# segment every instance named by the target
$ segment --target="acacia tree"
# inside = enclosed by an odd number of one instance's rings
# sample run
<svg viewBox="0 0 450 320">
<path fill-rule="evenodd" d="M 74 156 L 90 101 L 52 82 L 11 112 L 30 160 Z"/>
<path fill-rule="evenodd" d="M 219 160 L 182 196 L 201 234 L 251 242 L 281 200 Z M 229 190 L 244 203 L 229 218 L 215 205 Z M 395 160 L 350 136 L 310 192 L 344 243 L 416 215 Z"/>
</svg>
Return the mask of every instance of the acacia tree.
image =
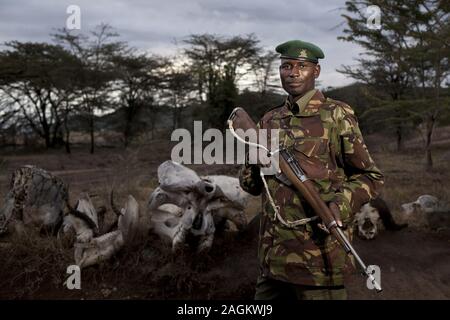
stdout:
<svg viewBox="0 0 450 320">
<path fill-rule="evenodd" d="M 276 63 L 279 59 L 279 54 L 269 51 L 259 57 L 258 58 L 256 67 L 254 69 L 256 84 L 261 95 L 263 96 L 271 89 L 275 88 L 279 88 L 278 79 L 278 74 L 276 68 Z M 275 85 L 275 77 L 277 82 Z"/>
<path fill-rule="evenodd" d="M 124 146 L 127 147 L 133 130 L 133 124 L 137 115 L 145 108 L 150 109 L 151 113 L 151 119 L 155 118 L 155 113 L 154 96 L 156 92 L 164 87 L 163 71 L 167 63 L 166 59 L 156 56 L 149 56 L 145 54 L 139 54 L 134 52 L 114 56 L 112 59 L 116 79 L 114 89 L 118 92 L 119 100 L 119 107 L 123 109 L 125 114 L 123 131 L 124 139 Z"/>
<path fill-rule="evenodd" d="M 161 89 L 161 96 L 165 102 L 170 106 L 172 113 L 172 128 L 175 130 L 180 126 L 182 110 L 199 101 L 198 97 L 195 93 L 196 89 L 196 85 L 193 81 L 192 71 L 191 66 L 183 61 L 183 57 L 179 56 L 175 56 L 168 59 L 166 64 L 162 70 L 163 77 Z"/>
<path fill-rule="evenodd" d="M 199 98 L 203 101 L 206 101 L 211 109 L 211 116 L 210 121 L 212 125 L 222 128 L 228 115 L 234 107 L 235 98 L 237 94 L 237 81 L 243 74 L 247 73 L 249 69 L 257 64 L 257 59 L 261 50 L 258 46 L 259 40 L 253 35 L 243 36 L 235 36 L 230 38 L 226 38 L 215 35 L 208 34 L 192 35 L 184 42 L 190 47 L 185 48 L 184 53 L 189 58 L 196 85 Z"/>
<path fill-rule="evenodd" d="M 417 1 L 417 7 L 413 8 L 413 15 L 408 28 L 410 34 L 415 40 L 414 46 L 411 47 L 411 59 L 413 68 L 410 69 L 416 79 L 415 88 L 421 88 L 419 98 L 426 99 L 423 103 L 426 107 L 416 111 L 417 115 L 421 117 L 425 133 L 425 149 L 426 169 L 429 170 L 433 167 L 433 163 L 431 150 L 433 131 L 439 118 L 450 106 L 448 97 L 443 99 L 441 95 L 442 87 L 448 77 L 450 70 L 449 66 L 450 46 L 450 3 L 443 1 L 428 0 L 430 1 Z M 416 94 L 419 94 L 419 90 L 415 90 Z"/>
<path fill-rule="evenodd" d="M 379 103 L 378 114 L 383 116 L 385 124 L 392 124 L 396 128 L 398 150 L 402 149 L 403 141 L 403 131 L 407 125 L 416 125 L 418 117 L 426 126 L 426 165 L 428 169 L 432 167 L 431 149 L 430 148 L 433 129 L 438 118 L 439 112 L 445 105 L 440 99 L 440 92 L 448 73 L 449 39 L 449 6 L 445 1 L 427 0 L 404 0 L 400 1 L 384 0 L 372 0 L 370 1 L 346 1 L 346 8 L 350 15 L 343 15 L 347 22 L 347 29 L 343 30 L 346 36 L 338 37 L 343 40 L 354 42 L 365 48 L 366 56 L 357 60 L 359 63 L 357 67 L 344 66 L 340 71 L 382 92 L 388 93 L 391 99 L 391 103 L 383 101 Z M 366 25 L 365 9 L 372 4 L 380 7 L 382 13 L 381 20 L 382 24 L 380 30 L 369 29 Z M 434 98 L 429 95 L 431 87 L 434 92 Z"/>
<path fill-rule="evenodd" d="M 0 90 L 2 94 L 5 120 L 19 116 L 23 119 L 24 124 L 44 140 L 47 148 L 54 147 L 59 142 L 63 140 L 61 133 L 62 120 L 66 115 L 67 109 L 63 107 L 71 93 L 68 86 L 79 62 L 72 54 L 60 46 L 51 44 L 13 41 L 6 43 L 7 50 L 0 53 L 0 64 L 2 68 L 0 72 Z"/>
<path fill-rule="evenodd" d="M 358 63 L 357 67 L 349 66 L 344 66 L 337 71 L 345 74 L 376 89 L 377 92 L 386 93 L 393 102 L 403 98 L 404 94 L 410 88 L 412 79 L 408 71 L 409 66 L 406 60 L 406 31 L 407 26 L 404 22 L 405 18 L 403 7 L 393 0 L 348 1 L 345 3 L 348 14 L 343 15 L 347 23 L 347 27 L 344 31 L 344 36 L 338 37 L 338 39 L 357 43 L 365 49 L 365 56 L 356 59 Z M 404 113 L 403 109 L 393 107 L 388 117 L 387 125 L 394 128 L 397 139 L 397 150 L 403 149 L 404 142 L 403 135 L 408 124 L 407 119 L 408 115 Z M 382 10 L 382 29 L 374 30 L 367 27 L 366 7 L 377 4 Z"/>
<path fill-rule="evenodd" d="M 80 98 L 79 109 L 80 114 L 86 119 L 90 137 L 90 152 L 94 154 L 95 146 L 95 114 L 98 112 L 104 112 L 113 109 L 113 104 L 111 100 L 111 93 L 113 90 L 112 82 L 115 81 L 117 76 L 114 69 L 113 57 L 119 56 L 125 54 L 129 49 L 124 42 L 113 40 L 118 36 L 108 24 L 100 24 L 88 36 L 81 34 L 76 34 L 66 29 L 62 29 L 57 33 L 53 35 L 54 39 L 68 50 L 82 62 L 79 71 L 79 79 L 78 94 Z"/>
</svg>

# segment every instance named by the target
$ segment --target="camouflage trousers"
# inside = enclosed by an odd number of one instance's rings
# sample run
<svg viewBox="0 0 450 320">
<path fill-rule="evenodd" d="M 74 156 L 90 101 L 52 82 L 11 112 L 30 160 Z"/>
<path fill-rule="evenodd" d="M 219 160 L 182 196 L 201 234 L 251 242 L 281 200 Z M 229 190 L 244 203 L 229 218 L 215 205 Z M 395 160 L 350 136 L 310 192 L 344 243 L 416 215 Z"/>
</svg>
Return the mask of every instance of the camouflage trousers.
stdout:
<svg viewBox="0 0 450 320">
<path fill-rule="evenodd" d="M 314 286 L 298 285 L 286 282 L 259 276 L 257 282 L 256 287 L 255 300 L 283 300 L 281 301 L 290 300 L 347 300 L 347 293 L 344 286 Z"/>
</svg>

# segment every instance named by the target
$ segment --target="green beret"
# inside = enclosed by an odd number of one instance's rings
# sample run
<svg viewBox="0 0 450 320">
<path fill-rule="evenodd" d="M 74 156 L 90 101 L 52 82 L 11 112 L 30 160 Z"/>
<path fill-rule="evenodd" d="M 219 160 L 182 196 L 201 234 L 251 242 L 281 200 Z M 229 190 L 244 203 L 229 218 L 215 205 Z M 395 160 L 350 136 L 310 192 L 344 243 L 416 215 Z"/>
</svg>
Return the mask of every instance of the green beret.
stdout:
<svg viewBox="0 0 450 320">
<path fill-rule="evenodd" d="M 324 58 L 324 54 L 322 50 L 318 47 L 312 43 L 306 42 L 299 40 L 292 40 L 281 44 L 276 47 L 275 51 L 281 54 L 280 58 L 303 60 L 311 61 L 317 64 L 318 60 Z"/>
</svg>

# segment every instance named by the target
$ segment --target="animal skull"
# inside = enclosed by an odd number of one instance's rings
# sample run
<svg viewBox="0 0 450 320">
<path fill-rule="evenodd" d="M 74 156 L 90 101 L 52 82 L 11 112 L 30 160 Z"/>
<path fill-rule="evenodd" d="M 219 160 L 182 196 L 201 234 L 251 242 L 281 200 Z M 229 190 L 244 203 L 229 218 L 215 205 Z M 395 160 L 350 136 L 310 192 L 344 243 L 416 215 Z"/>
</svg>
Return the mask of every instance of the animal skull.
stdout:
<svg viewBox="0 0 450 320">
<path fill-rule="evenodd" d="M 377 209 L 373 207 L 370 203 L 365 203 L 361 208 L 359 212 L 355 215 L 354 219 L 354 223 L 356 224 L 358 236 L 366 240 L 370 240 L 375 238 L 379 231 L 382 225 L 379 213 Z"/>
<path fill-rule="evenodd" d="M 166 161 L 159 166 L 158 171 L 159 186 L 154 190 L 149 199 L 148 206 L 154 231 L 158 234 L 170 239 L 173 251 L 179 249 L 186 245 L 190 236 L 197 240 L 197 252 L 208 251 L 212 245 L 216 229 L 226 221 L 232 221 L 236 226 L 238 230 L 244 229 L 247 223 L 243 210 L 249 195 L 240 187 L 238 178 L 224 176 L 212 176 L 200 177 L 192 170 L 172 161 Z"/>
<path fill-rule="evenodd" d="M 63 222 L 61 228 L 58 233 L 58 237 L 72 242 L 72 240 L 79 244 L 82 243 L 87 243 L 91 241 L 94 236 L 98 234 L 98 218 L 97 213 L 88 194 L 82 193 L 80 196 L 75 209 L 71 209 L 69 213 L 64 216 Z"/>
<path fill-rule="evenodd" d="M 68 188 L 61 179 L 42 169 L 32 166 L 25 166 L 15 171 L 11 179 L 11 188 L 0 210 L 0 234 L 6 232 L 11 224 L 17 229 L 30 225 L 41 227 L 55 227 L 60 225 L 58 232 L 58 239 L 67 241 L 75 247 L 74 255 L 76 264 L 83 268 L 100 262 L 109 258 L 126 244 L 130 243 L 135 237 L 138 225 L 139 213 L 139 205 L 133 197 L 129 196 L 125 208 L 116 210 L 111 199 L 113 207 L 117 214 L 117 229 L 100 236 L 100 228 L 99 213 L 94 207 L 88 194 L 81 194 L 74 210 L 70 205 L 68 199 Z M 65 216 L 63 211 L 66 207 L 70 210 Z"/>
<path fill-rule="evenodd" d="M 4 201 L 3 206 L 0 210 L 0 234 L 5 233 L 8 229 L 9 224 L 15 225 L 20 224 L 24 226 L 34 226 L 38 228 L 54 228 L 61 222 L 68 197 L 67 185 L 59 178 L 42 169 L 28 165 L 14 171 L 10 181 L 10 190 L 6 196 Z"/>
<path fill-rule="evenodd" d="M 130 195 L 124 209 L 123 207 L 118 214 L 118 221 L 117 223 L 118 229 L 94 238 L 92 236 L 87 242 L 85 238 L 80 239 L 77 236 L 77 241 L 74 246 L 75 248 L 74 254 L 75 262 L 81 269 L 101 262 L 109 259 L 125 245 L 133 241 L 136 235 L 138 225 L 139 213 L 139 206 L 136 200 Z M 86 211 L 92 212 L 93 207 L 90 201 L 82 206 L 80 206 L 81 200 L 76 210 L 84 209 Z"/>
<path fill-rule="evenodd" d="M 402 204 L 402 215 L 404 220 L 408 221 L 410 225 L 417 227 L 423 227 L 440 230 L 441 229 L 450 228 L 450 207 L 448 203 L 430 195 L 420 195 L 416 201 L 408 203 Z"/>
<path fill-rule="evenodd" d="M 417 200 L 413 202 L 402 204 L 401 206 L 404 214 L 409 215 L 411 215 L 416 212 L 421 211 L 424 213 L 428 213 L 433 212 L 437 210 L 439 204 L 439 200 L 435 197 L 430 195 L 420 195 Z"/>
</svg>

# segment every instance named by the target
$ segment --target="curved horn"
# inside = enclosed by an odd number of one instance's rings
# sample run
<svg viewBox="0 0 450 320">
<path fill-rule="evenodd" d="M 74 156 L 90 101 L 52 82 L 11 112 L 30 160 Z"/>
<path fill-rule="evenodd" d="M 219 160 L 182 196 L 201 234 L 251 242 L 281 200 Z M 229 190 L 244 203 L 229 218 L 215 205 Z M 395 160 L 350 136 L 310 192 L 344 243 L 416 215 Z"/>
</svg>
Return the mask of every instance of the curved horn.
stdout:
<svg viewBox="0 0 450 320">
<path fill-rule="evenodd" d="M 86 222 L 89 227 L 90 228 L 97 232 L 98 230 L 97 226 L 93 220 L 85 213 L 76 209 L 71 206 L 68 200 L 67 199 L 66 204 L 69 210 L 69 213 L 82 220 Z M 79 201 L 77 201 L 76 208 L 78 205 Z"/>
</svg>

